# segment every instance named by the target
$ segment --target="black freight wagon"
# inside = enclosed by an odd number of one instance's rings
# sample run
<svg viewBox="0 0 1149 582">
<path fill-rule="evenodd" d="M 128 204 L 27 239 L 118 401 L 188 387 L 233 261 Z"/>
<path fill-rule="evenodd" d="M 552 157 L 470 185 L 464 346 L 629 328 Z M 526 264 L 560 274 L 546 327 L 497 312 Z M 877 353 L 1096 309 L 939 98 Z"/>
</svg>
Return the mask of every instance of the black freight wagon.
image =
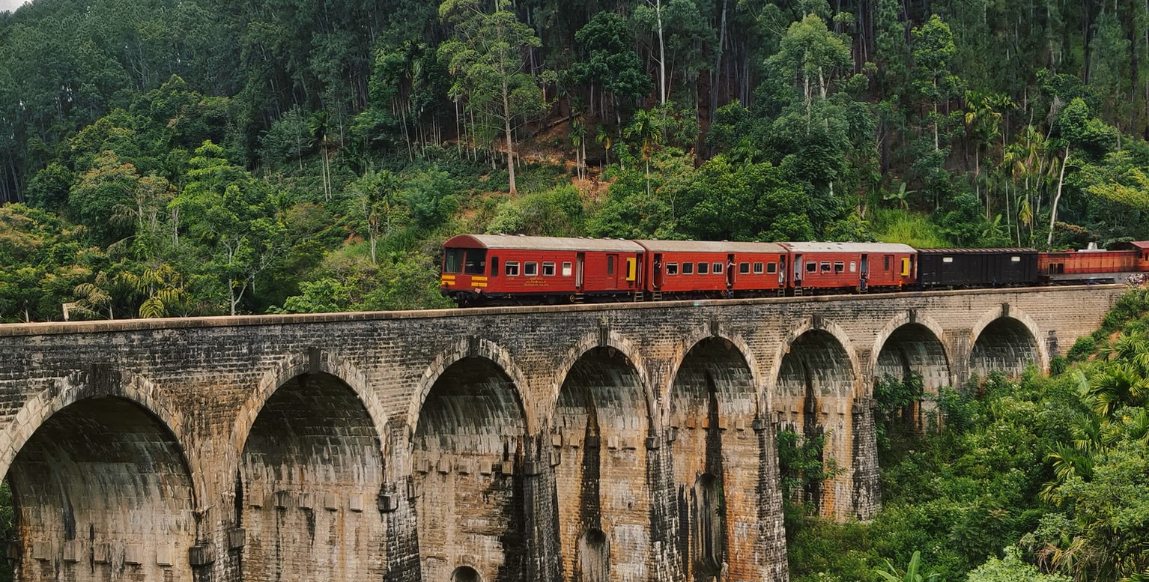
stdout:
<svg viewBox="0 0 1149 582">
<path fill-rule="evenodd" d="M 918 263 L 919 284 L 924 288 L 949 287 L 991 287 L 1036 284 L 1038 272 L 1038 256 L 1036 250 L 1021 248 L 999 248 L 995 249 L 918 249 Z"/>
</svg>

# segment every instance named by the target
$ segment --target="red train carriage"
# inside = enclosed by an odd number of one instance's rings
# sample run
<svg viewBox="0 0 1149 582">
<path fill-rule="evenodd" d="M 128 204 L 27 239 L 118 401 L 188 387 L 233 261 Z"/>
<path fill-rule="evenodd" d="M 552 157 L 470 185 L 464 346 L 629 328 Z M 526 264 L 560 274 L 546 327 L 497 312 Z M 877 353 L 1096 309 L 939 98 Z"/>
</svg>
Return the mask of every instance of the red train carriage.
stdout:
<svg viewBox="0 0 1149 582">
<path fill-rule="evenodd" d="M 502 235 L 458 235 L 445 242 L 440 291 L 462 306 L 531 303 L 550 303 L 628 299 L 642 289 L 641 270 L 644 248 L 632 241 L 617 240 L 514 236 Z"/>
<path fill-rule="evenodd" d="M 643 270 L 646 290 L 651 298 L 749 297 L 778 294 L 785 289 L 786 251 L 781 245 L 770 243 L 641 240 L 635 241 L 647 250 Z"/>
<path fill-rule="evenodd" d="M 845 243 L 793 242 L 779 244 L 788 250 L 791 269 L 788 287 L 792 289 L 794 294 L 871 289 L 878 290 L 898 289 L 916 283 L 915 263 L 916 251 L 907 245 L 884 243 Z"/>
<path fill-rule="evenodd" d="M 1039 253 L 1038 268 L 1042 280 L 1052 282 L 1107 282 L 1122 281 L 1132 274 L 1149 271 L 1149 242 L 1140 241 L 1124 244 L 1120 250 L 1104 250 L 1095 248 L 1091 245 L 1089 249 Z"/>
</svg>

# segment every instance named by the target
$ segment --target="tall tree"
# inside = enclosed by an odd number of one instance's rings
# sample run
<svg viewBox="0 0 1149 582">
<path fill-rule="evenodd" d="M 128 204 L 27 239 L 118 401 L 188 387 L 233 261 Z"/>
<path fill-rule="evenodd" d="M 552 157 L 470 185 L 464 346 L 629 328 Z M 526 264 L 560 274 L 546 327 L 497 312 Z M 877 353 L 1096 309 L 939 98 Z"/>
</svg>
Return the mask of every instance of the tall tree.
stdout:
<svg viewBox="0 0 1149 582">
<path fill-rule="evenodd" d="M 531 29 L 520 21 L 510 9 L 510 0 L 494 0 L 494 12 L 487 12 L 480 0 L 448 0 L 439 6 L 440 19 L 453 27 L 453 35 L 438 48 L 449 62 L 449 69 L 455 80 L 448 94 L 455 99 L 465 99 L 468 107 L 483 116 L 497 121 L 505 138 L 506 157 L 510 193 L 516 194 L 514 132 L 516 121 L 521 118 L 538 114 L 545 110 L 545 100 L 537 79 L 527 71 L 523 56 L 524 49 L 541 46 L 540 42 Z"/>
</svg>

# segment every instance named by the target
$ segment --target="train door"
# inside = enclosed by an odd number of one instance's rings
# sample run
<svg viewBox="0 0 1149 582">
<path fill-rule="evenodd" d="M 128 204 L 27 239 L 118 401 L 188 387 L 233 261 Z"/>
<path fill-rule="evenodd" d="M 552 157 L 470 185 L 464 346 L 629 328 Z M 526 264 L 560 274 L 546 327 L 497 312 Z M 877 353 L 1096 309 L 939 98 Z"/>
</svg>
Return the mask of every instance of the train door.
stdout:
<svg viewBox="0 0 1149 582">
<path fill-rule="evenodd" d="M 786 256 L 780 256 L 778 266 L 778 284 L 779 288 L 785 288 L 786 260 Z"/>
<path fill-rule="evenodd" d="M 794 255 L 793 268 L 793 275 L 792 282 L 795 287 L 801 286 L 803 275 L 802 271 L 803 265 L 803 255 L 799 254 Z"/>
<path fill-rule="evenodd" d="M 862 254 L 860 258 L 860 274 L 861 278 L 868 279 L 868 255 Z"/>
<path fill-rule="evenodd" d="M 618 281 L 622 270 L 619 264 L 619 254 L 606 254 L 606 278 L 604 288 L 608 290 L 614 290 L 619 288 Z"/>
<path fill-rule="evenodd" d="M 663 272 L 664 268 L 663 263 L 663 255 L 659 253 L 654 254 L 653 269 L 653 289 L 657 290 L 661 289 L 663 282 Z"/>
<path fill-rule="evenodd" d="M 728 289 L 733 288 L 736 281 L 736 273 L 737 267 L 735 261 L 735 254 L 728 254 L 726 265 L 726 285 Z"/>
<path fill-rule="evenodd" d="M 578 293 L 582 293 L 584 290 L 585 253 L 579 252 L 576 256 L 575 286 Z"/>
</svg>

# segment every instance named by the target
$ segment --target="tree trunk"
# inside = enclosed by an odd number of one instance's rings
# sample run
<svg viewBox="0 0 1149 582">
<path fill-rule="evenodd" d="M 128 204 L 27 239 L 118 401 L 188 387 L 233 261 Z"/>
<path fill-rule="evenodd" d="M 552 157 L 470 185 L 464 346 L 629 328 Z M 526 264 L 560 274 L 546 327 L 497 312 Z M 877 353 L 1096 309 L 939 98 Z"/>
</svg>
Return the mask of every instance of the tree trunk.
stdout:
<svg viewBox="0 0 1149 582">
<path fill-rule="evenodd" d="M 659 71 L 660 93 L 660 105 L 666 105 L 667 94 L 665 68 L 665 53 L 663 33 L 663 27 L 661 17 L 661 0 L 656 0 L 656 14 L 658 31 L 659 45 Z"/>
<path fill-rule="evenodd" d="M 506 152 L 509 181 L 509 193 L 513 195 L 517 194 L 514 161 L 514 155 L 511 122 L 511 116 L 509 104 L 509 88 L 505 82 L 502 84 L 502 92 L 504 127 L 507 152 Z"/>
<path fill-rule="evenodd" d="M 1058 185 L 1055 197 L 1052 204 L 1049 231 L 1047 239 L 1047 248 L 1051 248 L 1054 224 L 1056 220 L 1058 204 L 1061 196 L 1066 168 L 1070 153 L 1070 149 L 1067 145 L 1062 164 L 1060 169 L 1060 173 Z"/>
</svg>

